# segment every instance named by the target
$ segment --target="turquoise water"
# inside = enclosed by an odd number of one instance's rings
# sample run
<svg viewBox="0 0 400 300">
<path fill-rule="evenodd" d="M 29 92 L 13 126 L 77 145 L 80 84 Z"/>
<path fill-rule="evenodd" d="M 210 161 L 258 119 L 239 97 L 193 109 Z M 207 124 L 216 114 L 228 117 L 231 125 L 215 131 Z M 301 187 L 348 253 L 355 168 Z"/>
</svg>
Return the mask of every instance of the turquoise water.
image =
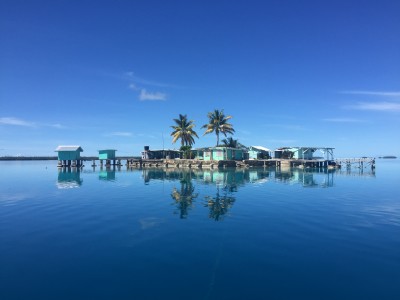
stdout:
<svg viewBox="0 0 400 300">
<path fill-rule="evenodd" d="M 254 169 L 231 171 L 190 171 L 152 169 L 107 171 L 86 167 L 80 172 L 58 172 L 55 162 L 0 162 L 0 299 L 400 299 L 400 160 L 378 160 L 375 172 L 370 169 L 334 172 L 290 170 L 279 172 L 274 169 Z"/>
</svg>

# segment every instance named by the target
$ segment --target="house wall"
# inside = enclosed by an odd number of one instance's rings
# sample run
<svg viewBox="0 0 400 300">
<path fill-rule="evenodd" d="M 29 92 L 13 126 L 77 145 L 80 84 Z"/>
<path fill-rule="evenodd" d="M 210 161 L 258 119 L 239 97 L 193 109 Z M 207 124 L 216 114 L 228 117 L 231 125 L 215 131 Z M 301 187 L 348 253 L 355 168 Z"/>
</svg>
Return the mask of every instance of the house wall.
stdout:
<svg viewBox="0 0 400 300">
<path fill-rule="evenodd" d="M 224 149 L 218 148 L 214 149 L 212 149 L 212 160 L 225 160 L 225 156 Z"/>
<path fill-rule="evenodd" d="M 243 160 L 244 158 L 244 151 L 241 149 L 236 149 L 232 151 L 234 152 L 233 159 L 236 160 Z"/>
<path fill-rule="evenodd" d="M 195 152 L 194 150 L 195 156 L 194 158 L 200 160 L 204 160 L 204 151 L 200 150 L 196 150 Z"/>
<path fill-rule="evenodd" d="M 296 159 L 312 159 L 313 157 L 313 153 L 312 149 L 300 148 L 301 149 L 293 148 L 289 150 L 292 152 L 293 152 L 293 158 Z"/>
<path fill-rule="evenodd" d="M 58 160 L 79 160 L 80 158 L 80 151 L 58 151 Z"/>
<path fill-rule="evenodd" d="M 205 161 L 208 161 L 212 159 L 212 155 L 210 154 L 212 154 L 211 150 L 209 151 L 205 151 L 203 152 L 203 156 Z"/>
<path fill-rule="evenodd" d="M 249 150 L 248 152 L 249 156 L 249 159 L 257 159 L 258 157 L 258 153 L 260 152 L 253 150 Z"/>
<path fill-rule="evenodd" d="M 244 153 L 242 149 L 236 149 L 221 147 L 217 147 L 219 148 L 213 148 L 208 151 L 204 151 L 203 154 L 203 158 L 205 161 L 214 160 L 218 161 L 221 160 L 242 160 L 243 158 Z"/>
<path fill-rule="evenodd" d="M 115 151 L 116 150 L 101 150 L 103 151 L 99 151 L 99 159 L 103 160 L 110 159 L 114 159 L 116 158 Z"/>
</svg>

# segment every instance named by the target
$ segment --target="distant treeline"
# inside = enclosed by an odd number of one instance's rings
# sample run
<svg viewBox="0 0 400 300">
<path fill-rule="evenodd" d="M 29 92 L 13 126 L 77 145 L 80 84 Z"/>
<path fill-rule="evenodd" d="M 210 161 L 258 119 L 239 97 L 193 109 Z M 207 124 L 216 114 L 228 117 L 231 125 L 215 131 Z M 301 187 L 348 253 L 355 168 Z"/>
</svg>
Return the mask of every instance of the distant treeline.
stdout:
<svg viewBox="0 0 400 300">
<path fill-rule="evenodd" d="M 58 160 L 58 156 L 2 156 L 4 157 L 0 157 L 0 161 L 24 161 L 43 160 Z M 81 157 L 81 160 L 87 161 L 92 160 L 98 160 L 98 157 L 90 156 L 86 156 L 88 157 Z M 132 156 L 133 157 L 119 157 L 115 158 L 118 160 L 119 159 L 123 160 L 128 159 L 140 159 L 140 157 L 136 157 Z"/>
<path fill-rule="evenodd" d="M 0 157 L 0 160 L 3 161 L 15 161 L 32 160 L 57 160 L 57 156 L 40 156 L 35 157 L 19 156 L 3 156 L 5 157 Z"/>
</svg>

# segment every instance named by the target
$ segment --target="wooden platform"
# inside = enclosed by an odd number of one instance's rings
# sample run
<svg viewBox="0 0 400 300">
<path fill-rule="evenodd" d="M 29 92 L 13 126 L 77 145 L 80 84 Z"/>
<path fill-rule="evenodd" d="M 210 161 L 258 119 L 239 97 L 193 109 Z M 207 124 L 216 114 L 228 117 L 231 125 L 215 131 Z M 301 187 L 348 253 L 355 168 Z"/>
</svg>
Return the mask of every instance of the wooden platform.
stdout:
<svg viewBox="0 0 400 300">
<path fill-rule="evenodd" d="M 368 167 L 375 168 L 375 159 L 363 157 L 364 158 L 347 158 L 331 160 L 317 159 L 310 160 L 302 159 L 276 159 L 254 160 L 243 160 L 239 161 L 231 160 L 209 161 L 192 159 L 148 159 L 126 158 L 126 166 L 129 168 L 146 168 L 150 167 L 171 168 L 202 168 L 206 169 L 231 168 L 269 167 L 284 168 L 302 168 L 331 169 L 345 167 L 349 168 L 354 167 Z M 115 165 L 119 166 L 123 164 L 121 159 L 117 157 Z M 96 166 L 94 162 L 92 166 Z"/>
<path fill-rule="evenodd" d="M 371 169 L 375 169 L 375 158 L 371 157 L 363 157 L 361 158 L 341 158 L 335 159 L 336 164 L 340 165 L 342 167 L 350 168 L 354 167 L 363 168 L 367 167 L 371 167 Z"/>
</svg>

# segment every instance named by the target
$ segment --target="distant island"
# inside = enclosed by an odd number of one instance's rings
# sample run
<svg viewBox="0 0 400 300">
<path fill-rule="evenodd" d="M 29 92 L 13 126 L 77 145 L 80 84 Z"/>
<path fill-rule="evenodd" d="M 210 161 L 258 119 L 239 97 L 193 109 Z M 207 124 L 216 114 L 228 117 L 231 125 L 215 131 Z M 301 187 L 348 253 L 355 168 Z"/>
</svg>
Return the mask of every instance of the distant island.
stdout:
<svg viewBox="0 0 400 300">
<path fill-rule="evenodd" d="M 397 159 L 397 157 L 395 156 L 382 156 L 378 158 L 385 159 Z"/>
</svg>

